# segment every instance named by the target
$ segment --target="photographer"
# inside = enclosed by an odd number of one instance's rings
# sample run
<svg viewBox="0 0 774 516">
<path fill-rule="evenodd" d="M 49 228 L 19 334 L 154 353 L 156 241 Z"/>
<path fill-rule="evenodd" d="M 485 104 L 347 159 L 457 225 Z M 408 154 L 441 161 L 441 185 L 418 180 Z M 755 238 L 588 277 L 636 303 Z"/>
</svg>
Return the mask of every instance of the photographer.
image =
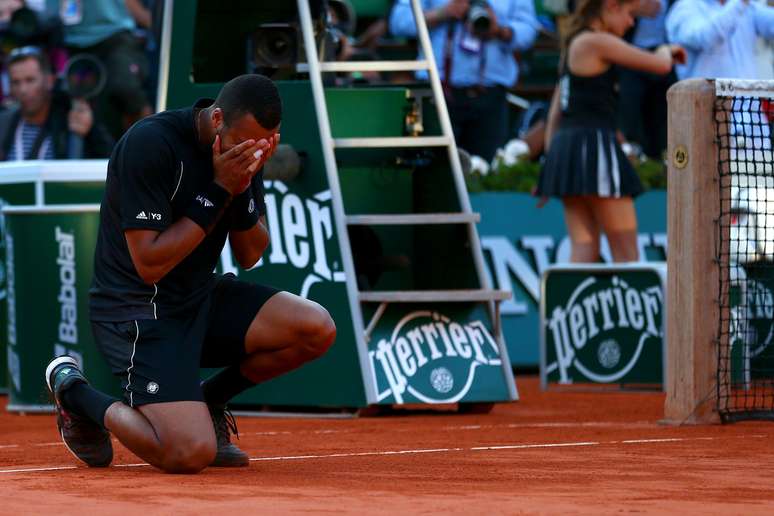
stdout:
<svg viewBox="0 0 774 516">
<path fill-rule="evenodd" d="M 152 112 L 144 87 L 149 71 L 148 61 L 142 48 L 132 32 L 136 27 L 136 22 L 128 10 L 126 0 L 84 0 L 61 2 L 57 0 L 46 0 L 47 12 L 51 15 L 58 13 L 62 20 L 65 46 L 70 54 L 90 54 L 99 59 L 107 70 L 107 85 L 95 102 L 95 109 L 111 132 L 116 139 L 136 121 Z M 133 5 L 138 2 L 129 2 Z"/>
<path fill-rule="evenodd" d="M 516 83 L 518 76 L 518 65 L 513 51 L 528 49 L 533 43 L 537 34 L 534 4 L 531 0 L 421 0 L 440 77 L 445 87 L 447 103 L 456 141 L 461 148 L 490 161 L 507 136 L 507 113 L 506 90 Z M 398 0 L 390 16 L 390 30 L 395 36 L 416 37 L 416 28 L 409 0 Z"/>
<path fill-rule="evenodd" d="M 96 122 L 89 104 L 83 100 L 72 100 L 64 93 L 55 89 L 55 80 L 48 57 L 38 47 L 21 47 L 11 51 L 6 62 L 6 67 L 9 75 L 11 95 L 18 103 L 18 108 L 13 108 L 0 113 L 0 161 L 39 159 L 61 159 L 78 158 L 93 159 L 109 157 L 113 144 L 112 139 L 104 128 Z M 83 151 L 81 156 L 70 156 L 69 148 L 72 134 L 83 139 Z"/>
</svg>

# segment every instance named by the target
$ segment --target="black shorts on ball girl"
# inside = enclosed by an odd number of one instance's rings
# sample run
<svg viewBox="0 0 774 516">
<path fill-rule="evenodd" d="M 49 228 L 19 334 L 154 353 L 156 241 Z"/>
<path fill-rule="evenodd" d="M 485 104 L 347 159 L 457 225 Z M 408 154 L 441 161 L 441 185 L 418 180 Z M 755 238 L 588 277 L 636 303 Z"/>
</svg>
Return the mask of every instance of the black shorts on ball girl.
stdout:
<svg viewBox="0 0 774 516">
<path fill-rule="evenodd" d="M 552 139 L 550 148 L 541 171 L 536 192 L 538 196 L 555 197 L 584 196 L 588 195 L 608 198 L 634 197 L 642 193 L 643 188 L 636 172 L 618 143 L 615 131 L 607 127 L 571 126 L 560 127 Z"/>
<path fill-rule="evenodd" d="M 155 403 L 182 401 L 203 401 L 200 379 L 200 367 L 223 367 L 239 363 L 246 356 L 245 336 L 255 316 L 269 299 L 279 291 L 271 287 L 239 281 L 230 274 L 219 278 L 209 296 L 193 311 L 183 316 L 157 320 L 145 319 L 120 322 L 92 321 L 92 329 L 97 347 L 106 360 L 114 374 L 121 379 L 125 402 L 133 407 Z"/>
</svg>

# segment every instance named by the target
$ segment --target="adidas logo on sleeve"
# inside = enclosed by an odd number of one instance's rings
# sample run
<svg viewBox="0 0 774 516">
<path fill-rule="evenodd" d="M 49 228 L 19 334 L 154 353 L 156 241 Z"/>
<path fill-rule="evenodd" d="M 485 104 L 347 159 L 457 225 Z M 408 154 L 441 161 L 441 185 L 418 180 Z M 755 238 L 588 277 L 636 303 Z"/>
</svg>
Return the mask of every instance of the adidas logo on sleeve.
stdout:
<svg viewBox="0 0 774 516">
<path fill-rule="evenodd" d="M 148 220 L 148 217 L 144 211 L 142 211 L 138 213 L 135 218 L 138 220 Z"/>
</svg>

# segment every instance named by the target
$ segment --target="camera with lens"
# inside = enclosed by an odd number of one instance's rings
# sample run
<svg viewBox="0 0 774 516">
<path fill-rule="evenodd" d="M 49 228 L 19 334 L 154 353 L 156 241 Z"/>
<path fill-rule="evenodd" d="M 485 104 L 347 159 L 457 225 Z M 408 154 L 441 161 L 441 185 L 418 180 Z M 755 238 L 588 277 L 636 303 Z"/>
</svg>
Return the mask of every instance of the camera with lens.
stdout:
<svg viewBox="0 0 774 516">
<path fill-rule="evenodd" d="M 276 79 L 283 78 L 277 76 L 278 72 L 283 69 L 292 72 L 300 56 L 300 51 L 303 47 L 302 35 L 300 29 L 296 23 L 279 22 L 262 24 L 248 37 L 248 72 L 261 74 Z"/>
<path fill-rule="evenodd" d="M 85 53 L 80 53 L 70 57 L 65 65 L 62 77 L 63 82 L 62 86 L 68 95 L 72 98 L 86 100 L 90 100 L 96 98 L 103 90 L 105 86 L 107 78 L 107 72 L 102 62 L 93 55 Z"/>
<path fill-rule="evenodd" d="M 63 31 L 60 19 L 56 16 L 38 12 L 26 7 L 22 7 L 14 11 L 9 21 L 2 28 L 3 35 L 14 46 L 35 45 L 45 47 L 53 47 L 63 45 Z"/>
<path fill-rule="evenodd" d="M 488 35 L 491 30 L 492 24 L 492 20 L 488 9 L 489 5 L 487 0 L 471 0 L 469 8 L 467 13 L 466 20 L 472 34 L 477 37 L 482 39 Z"/>
<path fill-rule="evenodd" d="M 303 36 L 299 22 L 295 19 L 286 19 L 260 24 L 247 38 L 247 72 L 252 73 L 259 73 L 278 80 L 291 78 L 296 72 L 296 65 L 305 61 Z M 309 3 L 315 30 L 315 38 L 319 48 L 321 61 L 332 60 L 340 56 L 349 30 L 354 30 L 354 11 L 347 0 L 313 0 Z"/>
</svg>

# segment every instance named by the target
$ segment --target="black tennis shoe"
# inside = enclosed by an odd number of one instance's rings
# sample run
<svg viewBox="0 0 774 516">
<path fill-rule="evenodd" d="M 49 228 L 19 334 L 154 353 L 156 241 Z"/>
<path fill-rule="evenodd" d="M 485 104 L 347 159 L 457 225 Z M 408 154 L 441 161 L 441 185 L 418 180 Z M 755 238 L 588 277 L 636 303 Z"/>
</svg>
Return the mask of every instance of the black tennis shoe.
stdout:
<svg viewBox="0 0 774 516">
<path fill-rule="evenodd" d="M 106 467 L 111 463 L 113 456 L 113 450 L 109 432 L 89 419 L 78 415 L 64 408 L 61 401 L 61 394 L 68 388 L 77 383 L 88 383 L 74 359 L 68 356 L 60 356 L 50 362 L 46 370 L 46 383 L 55 400 L 58 430 L 67 449 L 77 458 L 91 467 Z"/>
<path fill-rule="evenodd" d="M 224 406 L 208 405 L 213 422 L 217 440 L 217 450 L 216 457 L 210 465 L 212 467 L 244 467 L 249 465 L 249 456 L 237 446 L 231 442 L 230 435 L 233 433 L 238 439 L 238 431 L 234 417 L 228 409 Z"/>
</svg>

